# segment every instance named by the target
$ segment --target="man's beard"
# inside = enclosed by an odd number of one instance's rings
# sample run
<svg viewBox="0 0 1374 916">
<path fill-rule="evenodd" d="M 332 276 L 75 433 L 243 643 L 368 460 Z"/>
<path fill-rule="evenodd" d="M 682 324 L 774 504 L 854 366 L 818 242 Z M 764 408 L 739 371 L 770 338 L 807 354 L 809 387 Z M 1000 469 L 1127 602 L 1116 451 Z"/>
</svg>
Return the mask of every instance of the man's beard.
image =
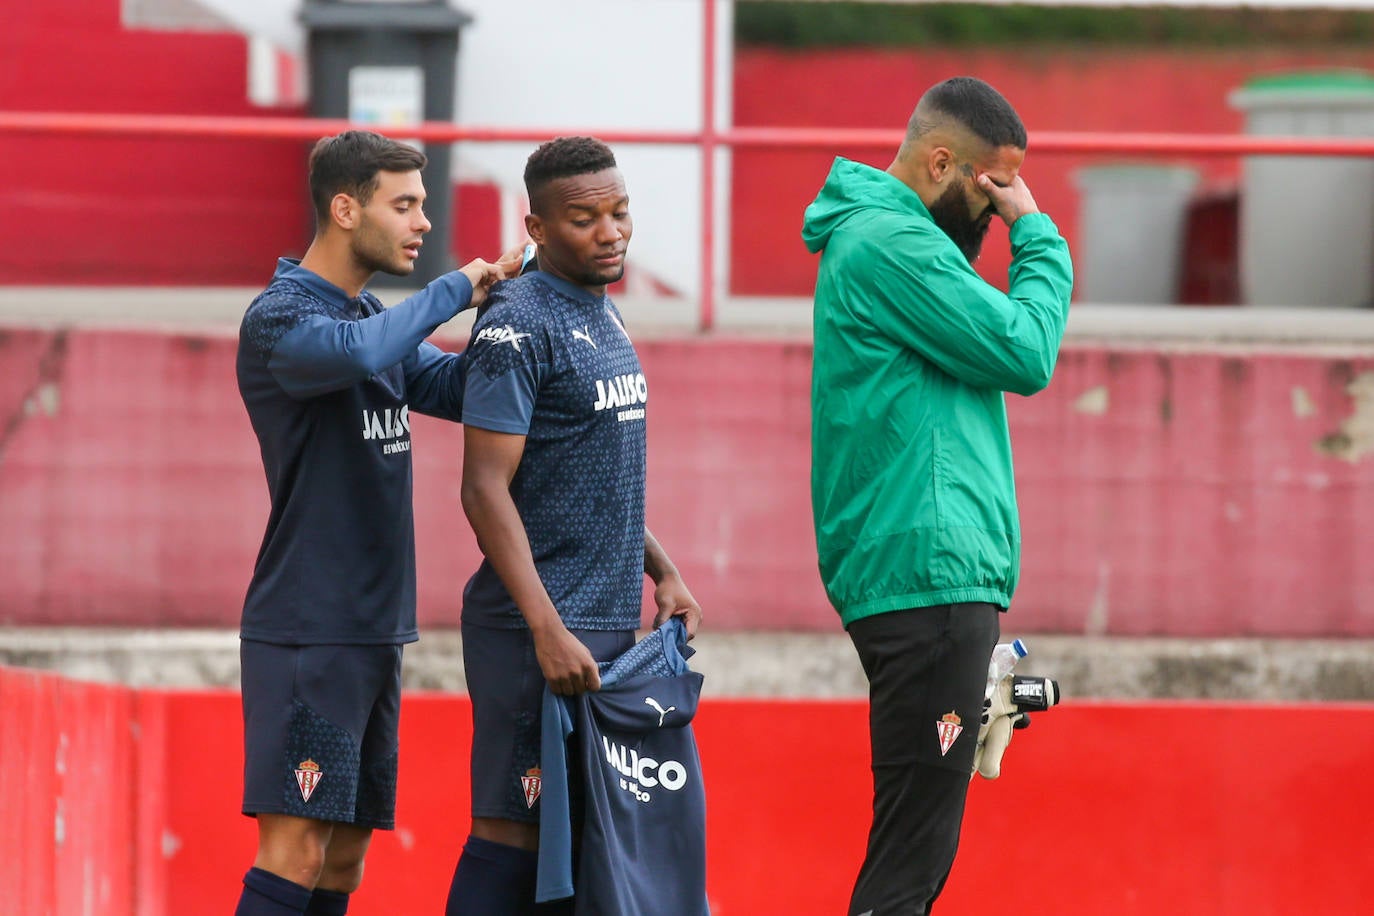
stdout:
<svg viewBox="0 0 1374 916">
<path fill-rule="evenodd" d="M 585 287 L 606 286 L 616 283 L 624 277 L 625 265 L 623 260 L 620 264 L 612 268 L 598 270 L 594 268 L 587 268 L 574 277 L 575 281 Z"/>
<path fill-rule="evenodd" d="M 402 256 L 385 234 L 365 220 L 353 238 L 352 253 L 354 262 L 370 274 L 382 272 L 396 276 L 407 276 L 415 270 L 415 262 Z"/>
<path fill-rule="evenodd" d="M 958 247 L 971 265 L 979 256 L 984 239 L 990 226 L 993 208 L 991 204 L 977 217 L 971 217 L 962 182 L 948 188 L 928 209 L 934 221 Z"/>
</svg>

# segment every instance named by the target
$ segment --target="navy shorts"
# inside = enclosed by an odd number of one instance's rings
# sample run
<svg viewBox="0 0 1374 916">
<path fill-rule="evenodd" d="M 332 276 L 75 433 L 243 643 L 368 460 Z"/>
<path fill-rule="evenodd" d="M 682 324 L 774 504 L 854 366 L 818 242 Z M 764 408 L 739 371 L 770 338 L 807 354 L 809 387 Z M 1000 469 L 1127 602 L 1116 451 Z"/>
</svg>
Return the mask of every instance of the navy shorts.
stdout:
<svg viewBox="0 0 1374 916">
<path fill-rule="evenodd" d="M 462 622 L 461 627 L 465 674 L 473 712 L 473 733 L 471 762 L 472 816 L 537 824 L 539 816 L 538 797 L 541 776 L 540 735 L 542 702 L 545 680 L 536 658 L 532 636 L 527 629 L 499 629 Z M 573 629 L 572 634 L 585 644 L 599 663 L 612 660 L 635 644 L 635 630 L 594 631 Z"/>
<path fill-rule="evenodd" d="M 396 796 L 402 645 L 331 645 L 285 646 L 242 639 L 241 662 L 245 744 L 244 814 L 274 813 L 380 829 L 393 829 Z"/>
</svg>

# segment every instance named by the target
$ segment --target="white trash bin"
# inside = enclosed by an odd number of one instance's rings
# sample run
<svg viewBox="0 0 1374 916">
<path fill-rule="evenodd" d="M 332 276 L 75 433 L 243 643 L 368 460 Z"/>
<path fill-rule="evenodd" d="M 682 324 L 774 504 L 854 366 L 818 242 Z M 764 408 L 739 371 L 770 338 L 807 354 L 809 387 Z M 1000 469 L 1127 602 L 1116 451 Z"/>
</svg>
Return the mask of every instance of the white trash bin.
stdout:
<svg viewBox="0 0 1374 916">
<path fill-rule="evenodd" d="M 1195 169 L 1179 166 L 1138 164 L 1112 164 L 1080 168 L 1073 177 L 1080 193 L 1078 299 L 1085 304 L 1172 304 L 1177 302 L 1182 266 L 1184 232 L 1188 203 L 1200 177 Z"/>
<path fill-rule="evenodd" d="M 1284 156 L 1248 156 L 1243 158 L 1239 222 L 1239 263 L 1241 298 L 1245 304 L 1276 306 L 1358 307 L 1374 304 L 1374 157 Z M 1246 133 L 1264 136 L 1374 137 L 1374 75 L 1360 71 L 1321 71 L 1268 76 L 1252 80 L 1229 96 L 1230 105 L 1246 113 Z"/>
</svg>

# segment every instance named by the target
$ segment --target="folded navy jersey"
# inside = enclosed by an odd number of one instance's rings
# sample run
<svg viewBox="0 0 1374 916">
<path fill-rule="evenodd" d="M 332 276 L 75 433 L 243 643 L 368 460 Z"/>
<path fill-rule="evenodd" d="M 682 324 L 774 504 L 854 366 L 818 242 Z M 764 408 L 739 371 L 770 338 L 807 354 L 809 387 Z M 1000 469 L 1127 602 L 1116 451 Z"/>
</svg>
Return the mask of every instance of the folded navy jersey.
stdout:
<svg viewBox="0 0 1374 916">
<path fill-rule="evenodd" d="M 248 307 L 241 326 L 236 365 L 238 388 L 260 446 L 271 508 L 244 604 L 240 634 L 245 639 L 282 644 L 397 644 L 417 639 L 410 411 L 459 420 L 462 408 L 464 359 L 423 341 L 435 328 L 471 302 L 472 286 L 460 272 L 450 272 L 390 309 L 365 290 L 354 297 L 296 262 L 282 258 L 271 284 Z"/>
<path fill-rule="evenodd" d="M 602 916 L 702 916 L 709 913 L 705 887 L 705 799 L 700 763 L 692 727 L 703 677 L 687 669 L 686 629 L 675 617 L 605 667 L 600 691 L 562 698 L 545 688 L 541 748 L 542 778 L 537 900 L 541 902 L 575 896 L 575 913 Z M 574 886 L 568 748 L 573 733 L 584 807 L 576 879 Z"/>
</svg>

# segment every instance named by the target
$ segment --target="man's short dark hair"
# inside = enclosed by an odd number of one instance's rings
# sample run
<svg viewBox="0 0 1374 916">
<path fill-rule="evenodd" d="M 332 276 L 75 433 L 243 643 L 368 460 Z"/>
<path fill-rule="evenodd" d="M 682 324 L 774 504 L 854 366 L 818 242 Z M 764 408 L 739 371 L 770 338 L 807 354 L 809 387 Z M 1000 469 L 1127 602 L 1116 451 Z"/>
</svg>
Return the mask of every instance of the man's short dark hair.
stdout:
<svg viewBox="0 0 1374 916">
<path fill-rule="evenodd" d="M 1010 146 L 1023 151 L 1027 147 L 1027 136 L 1023 122 L 1006 98 L 986 82 L 972 77 L 962 76 L 946 80 L 930 88 L 923 96 L 918 106 L 942 113 L 970 130 L 973 134 L 993 148 Z M 908 138 L 919 133 L 918 119 L 914 114 L 908 129 Z"/>
<path fill-rule="evenodd" d="M 617 166 L 613 151 L 603 142 L 594 138 L 577 136 L 556 138 L 541 145 L 529 156 L 524 172 L 526 190 L 533 212 L 540 212 L 542 192 L 554 180 L 603 171 Z"/>
<path fill-rule="evenodd" d="M 415 148 L 370 131 L 362 130 L 349 130 L 335 136 L 319 139 L 309 157 L 309 187 L 318 225 L 329 220 L 330 202 L 339 193 L 349 194 L 365 207 L 379 184 L 378 172 L 408 172 L 422 169 L 427 164 L 427 157 Z"/>
</svg>

